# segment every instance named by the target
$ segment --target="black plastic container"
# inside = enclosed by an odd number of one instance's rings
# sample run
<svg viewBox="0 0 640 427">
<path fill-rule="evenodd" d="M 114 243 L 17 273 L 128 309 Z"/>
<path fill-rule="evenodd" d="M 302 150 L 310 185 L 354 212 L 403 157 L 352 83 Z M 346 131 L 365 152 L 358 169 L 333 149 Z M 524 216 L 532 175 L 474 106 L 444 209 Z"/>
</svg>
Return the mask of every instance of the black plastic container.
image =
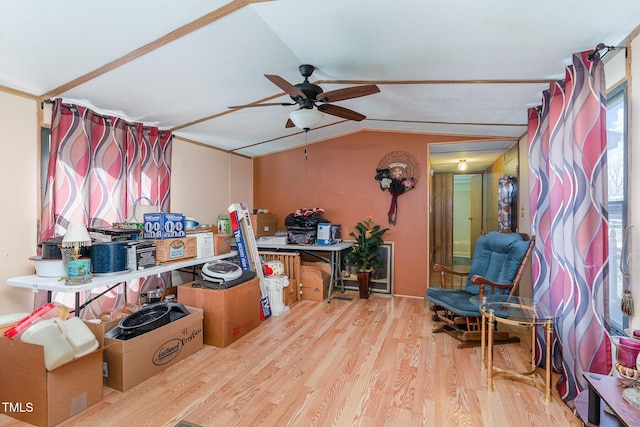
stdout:
<svg viewBox="0 0 640 427">
<path fill-rule="evenodd" d="M 130 336 L 137 336 L 145 333 L 165 325 L 169 323 L 171 319 L 170 315 L 171 307 L 165 304 L 154 304 L 146 306 L 122 319 L 118 325 L 123 335 Z"/>
<path fill-rule="evenodd" d="M 287 228 L 287 242 L 290 244 L 301 244 L 312 245 L 316 244 L 317 234 L 317 227 L 310 228 L 306 227 L 295 227 L 291 226 Z"/>
<path fill-rule="evenodd" d="M 91 270 L 92 274 L 101 275 L 115 274 L 128 271 L 127 266 L 127 252 L 128 242 L 124 241 L 117 241 L 115 242 L 103 242 L 93 243 L 90 249 Z"/>
</svg>

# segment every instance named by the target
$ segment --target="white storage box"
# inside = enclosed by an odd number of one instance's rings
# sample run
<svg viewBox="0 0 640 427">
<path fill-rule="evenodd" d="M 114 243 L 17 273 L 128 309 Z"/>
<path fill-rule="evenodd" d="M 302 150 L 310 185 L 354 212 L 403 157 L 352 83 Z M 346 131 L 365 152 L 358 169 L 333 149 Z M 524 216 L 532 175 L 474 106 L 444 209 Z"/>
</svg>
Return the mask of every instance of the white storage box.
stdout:
<svg viewBox="0 0 640 427">
<path fill-rule="evenodd" d="M 332 245 L 331 234 L 331 223 L 318 223 L 317 228 L 318 226 L 317 233 L 317 245 Z"/>
<path fill-rule="evenodd" d="M 197 237 L 197 253 L 196 258 L 201 258 L 214 256 L 214 236 L 212 232 L 206 232 L 202 233 L 197 233 L 189 234 L 190 237 Z"/>
<path fill-rule="evenodd" d="M 77 317 L 73 317 L 63 321 L 66 328 L 66 338 L 74 351 L 76 358 L 83 356 L 94 351 L 99 347 L 99 343 L 92 331 L 89 328 L 81 318 Z"/>
</svg>

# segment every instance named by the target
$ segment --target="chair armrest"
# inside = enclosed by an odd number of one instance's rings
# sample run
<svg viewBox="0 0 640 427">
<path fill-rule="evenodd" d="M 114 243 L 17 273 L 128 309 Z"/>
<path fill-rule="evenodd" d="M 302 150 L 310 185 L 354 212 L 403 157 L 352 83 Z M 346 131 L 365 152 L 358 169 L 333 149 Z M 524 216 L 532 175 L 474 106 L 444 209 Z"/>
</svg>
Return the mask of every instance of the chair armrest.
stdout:
<svg viewBox="0 0 640 427">
<path fill-rule="evenodd" d="M 471 279 L 472 283 L 480 286 L 480 295 L 484 295 L 485 291 L 485 286 L 491 286 L 491 294 L 495 294 L 495 289 L 499 289 L 501 294 L 502 294 L 504 290 L 510 290 L 515 285 L 512 283 L 496 283 L 489 280 L 483 277 L 478 275 L 474 275 Z"/>
<path fill-rule="evenodd" d="M 433 271 L 439 273 L 441 285 L 442 288 L 448 288 L 446 278 L 445 280 L 445 275 L 448 274 L 452 276 L 456 276 L 460 278 L 467 277 L 469 273 L 467 272 L 462 272 L 453 270 L 443 265 L 439 264 L 433 264 Z M 451 284 L 454 288 L 457 286 L 463 287 L 462 281 L 459 285 L 454 285 L 453 280 Z"/>
<path fill-rule="evenodd" d="M 453 270 L 440 264 L 434 264 L 433 266 L 433 270 L 434 272 L 438 272 L 455 275 L 458 276 L 467 276 L 469 272 L 462 272 Z"/>
</svg>

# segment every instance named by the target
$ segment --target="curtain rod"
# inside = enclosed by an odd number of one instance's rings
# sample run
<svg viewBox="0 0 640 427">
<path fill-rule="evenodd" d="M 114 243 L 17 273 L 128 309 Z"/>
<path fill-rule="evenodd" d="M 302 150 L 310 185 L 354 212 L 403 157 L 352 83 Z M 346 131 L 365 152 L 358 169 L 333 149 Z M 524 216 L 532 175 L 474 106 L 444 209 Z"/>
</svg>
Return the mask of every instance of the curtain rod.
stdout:
<svg viewBox="0 0 640 427">
<path fill-rule="evenodd" d="M 590 61 L 594 59 L 597 54 L 601 59 L 609 53 L 610 51 L 624 48 L 625 50 L 625 58 L 627 57 L 628 53 L 627 47 L 625 46 L 607 46 L 603 43 L 598 43 L 594 49 L 594 52 L 588 55 L 587 58 Z M 600 56 L 600 51 L 604 50 L 605 49 L 607 50 L 601 55 Z"/>
<path fill-rule="evenodd" d="M 93 115 L 104 119 L 111 123 L 112 117 L 106 115 L 100 114 L 92 110 Z M 42 109 L 44 104 L 51 104 L 55 103 L 55 100 L 49 98 L 42 101 L 41 107 Z M 155 127 L 155 126 L 146 125 L 142 124 L 144 133 L 149 133 L 151 129 Z M 136 127 L 137 125 L 136 123 L 132 123 L 122 118 L 124 125 L 131 127 Z M 160 136 L 165 136 L 167 131 L 166 130 L 158 129 Z M 75 107 L 66 104 L 62 104 L 70 109 L 75 110 Z"/>
</svg>

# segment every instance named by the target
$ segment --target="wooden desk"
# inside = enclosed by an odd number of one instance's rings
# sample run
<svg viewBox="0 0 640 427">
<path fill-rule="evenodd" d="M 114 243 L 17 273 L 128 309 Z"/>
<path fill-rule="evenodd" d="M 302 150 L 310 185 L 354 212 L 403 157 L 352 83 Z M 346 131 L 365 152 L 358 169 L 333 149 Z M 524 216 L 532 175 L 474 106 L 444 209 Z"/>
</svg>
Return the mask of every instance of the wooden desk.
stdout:
<svg viewBox="0 0 640 427">
<path fill-rule="evenodd" d="M 627 383 L 634 381 L 629 379 L 623 379 L 610 376 L 587 372 L 582 374 L 588 384 L 588 389 L 580 393 L 576 400 L 576 409 L 580 418 L 586 425 L 595 426 L 640 426 L 640 411 L 632 406 L 623 399 L 622 394 L 625 388 L 619 386 L 620 382 Z M 602 400 L 609 407 L 616 416 L 611 415 L 605 412 L 601 404 Z"/>
</svg>

